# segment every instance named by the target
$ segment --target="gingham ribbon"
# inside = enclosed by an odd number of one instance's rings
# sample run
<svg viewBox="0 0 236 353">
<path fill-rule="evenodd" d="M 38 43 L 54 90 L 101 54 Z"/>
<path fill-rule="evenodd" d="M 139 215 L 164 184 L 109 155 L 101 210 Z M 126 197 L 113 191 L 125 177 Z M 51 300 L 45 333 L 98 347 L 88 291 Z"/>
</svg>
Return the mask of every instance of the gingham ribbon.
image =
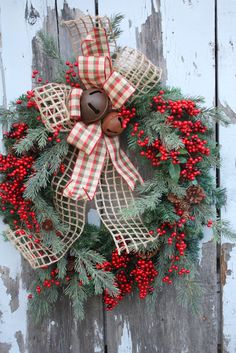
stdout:
<svg viewBox="0 0 236 353">
<path fill-rule="evenodd" d="M 72 120 L 77 119 L 79 119 L 81 116 L 80 104 L 80 100 L 83 90 L 79 88 L 74 88 L 71 90 L 69 102 L 69 107 L 70 115 L 72 119 Z"/>
<path fill-rule="evenodd" d="M 78 157 L 70 180 L 67 184 L 64 190 L 64 195 L 76 200 L 81 199 L 86 199 L 90 200 L 94 197 L 104 164 L 107 157 L 111 158 L 113 164 L 118 173 L 122 176 L 132 190 L 133 190 L 137 181 L 143 182 L 142 178 L 125 153 L 121 150 L 118 137 L 110 137 L 103 135 L 100 122 L 94 123 L 87 126 L 82 122 L 77 122 L 67 138 L 67 142 L 75 146 L 79 149 Z M 122 75 L 112 70 L 109 47 L 106 34 L 105 29 L 101 28 L 94 28 L 82 43 L 82 52 L 84 56 L 78 56 L 78 63 L 79 75 L 81 80 L 87 89 L 91 87 L 100 87 L 104 89 L 111 101 L 113 109 L 119 109 L 134 92 L 135 90 Z M 83 91 L 74 87 L 71 92 L 69 104 L 70 113 L 72 118 L 80 117 L 80 98 Z"/>
<path fill-rule="evenodd" d="M 103 89 L 109 97 L 112 103 L 112 107 L 115 109 L 119 109 L 128 99 L 134 92 L 135 90 L 131 85 L 120 73 L 113 71 L 112 66 L 106 32 L 104 28 L 94 28 L 81 44 L 83 56 L 78 56 L 78 68 L 79 76 L 86 89 L 93 87 L 98 87 Z M 71 92 L 69 105 L 73 107 L 79 107 L 80 95 L 77 93 L 78 89 L 74 88 Z M 75 116 L 74 114 L 80 115 L 80 109 L 74 110 L 73 108 L 71 116 Z"/>
<path fill-rule="evenodd" d="M 93 200 L 103 168 L 106 157 L 110 157 L 113 164 L 118 173 L 122 176 L 132 190 L 133 190 L 137 181 L 143 182 L 142 178 L 123 150 L 120 149 L 119 137 L 110 137 L 103 135 L 101 128 L 100 122 L 95 123 L 87 126 L 82 122 L 78 122 L 74 127 L 68 136 L 67 141 L 79 149 L 78 157 L 70 180 L 67 184 L 64 190 L 64 195 L 75 200 L 82 199 Z"/>
</svg>

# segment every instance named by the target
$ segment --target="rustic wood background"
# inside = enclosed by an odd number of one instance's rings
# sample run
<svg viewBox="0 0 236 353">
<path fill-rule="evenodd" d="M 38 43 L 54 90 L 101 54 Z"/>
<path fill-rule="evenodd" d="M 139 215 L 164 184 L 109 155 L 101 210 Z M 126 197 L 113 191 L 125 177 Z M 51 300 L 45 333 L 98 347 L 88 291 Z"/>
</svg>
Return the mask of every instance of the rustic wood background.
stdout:
<svg viewBox="0 0 236 353">
<path fill-rule="evenodd" d="M 54 36 L 64 57 L 71 57 L 67 34 L 60 24 L 61 20 L 74 18 L 82 12 L 91 14 L 110 15 L 120 12 L 125 15 L 122 25 L 123 32 L 119 40 L 119 45 L 137 47 L 163 69 L 163 82 L 169 85 L 181 87 L 185 94 L 205 96 L 208 106 L 217 105 L 223 107 L 234 123 L 229 129 L 220 128 L 218 137 L 222 147 L 222 166 L 220 172 L 220 183 L 228 189 L 228 206 L 222 213 L 236 229 L 236 147 L 235 137 L 236 131 L 236 56 L 235 52 L 236 40 L 236 0 L 85 0 L 0 0 L 0 105 L 6 106 L 19 95 L 31 87 L 31 77 L 32 63 L 42 69 L 50 77 L 54 73 L 54 63 L 46 60 L 35 37 L 37 31 L 43 28 Z M 85 321 L 79 323 L 72 320 L 70 302 L 61 299 L 50 318 L 46 318 L 41 325 L 36 326 L 27 313 L 27 289 L 32 273 L 28 266 L 12 246 L 1 239 L 0 244 L 0 353 L 165 353 L 236 353 L 236 304 L 235 287 L 236 246 L 223 238 L 221 247 L 217 247 L 211 239 L 211 233 L 207 232 L 201 247 L 200 264 L 202 279 L 206 289 L 202 302 L 202 316 L 193 318 L 190 311 L 178 307 L 174 290 L 170 288 L 159 298 L 154 312 L 150 313 L 144 303 L 130 297 L 111 313 L 104 312 L 101 297 L 88 302 Z M 32 24 L 32 11 L 36 22 Z"/>
</svg>

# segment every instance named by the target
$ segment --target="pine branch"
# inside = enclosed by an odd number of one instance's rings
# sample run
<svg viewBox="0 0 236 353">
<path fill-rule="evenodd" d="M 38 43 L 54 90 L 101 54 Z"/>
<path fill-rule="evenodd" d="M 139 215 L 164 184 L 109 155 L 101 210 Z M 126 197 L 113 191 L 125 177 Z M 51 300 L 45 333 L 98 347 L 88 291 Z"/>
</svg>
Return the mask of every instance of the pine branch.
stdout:
<svg viewBox="0 0 236 353">
<path fill-rule="evenodd" d="M 163 200 L 163 202 L 159 204 L 155 211 L 155 215 L 154 216 L 156 220 L 160 220 L 162 222 L 160 223 L 168 222 L 172 224 L 172 223 L 176 222 L 179 218 L 180 217 L 176 215 L 174 208 L 172 204 L 168 202 Z"/>
<path fill-rule="evenodd" d="M 147 211 L 151 211 L 155 210 L 157 206 L 161 201 L 161 192 L 159 195 L 158 193 L 154 191 L 155 192 L 150 192 L 149 194 L 135 200 L 135 202 L 131 204 L 128 208 L 124 209 L 122 213 L 123 216 L 128 219 L 137 216 L 141 215 L 145 212 Z"/>
<path fill-rule="evenodd" d="M 157 137 L 160 138 L 163 144 L 168 151 L 173 149 L 177 149 L 182 147 L 184 146 L 176 130 L 173 129 L 170 125 L 166 123 L 166 118 L 168 117 L 164 114 L 159 113 L 161 112 L 151 112 L 150 114 L 149 112 L 149 117 L 144 120 L 144 130 L 149 138 L 149 142 L 150 144 L 154 142 Z"/>
<path fill-rule="evenodd" d="M 117 14 L 115 14 L 110 17 L 110 22 L 112 30 L 112 34 L 109 39 L 109 40 L 114 41 L 116 41 L 120 36 L 123 31 L 120 26 L 121 23 L 125 16 L 123 14 L 119 13 Z"/>
<path fill-rule="evenodd" d="M 54 38 L 41 30 L 41 31 L 38 32 L 38 36 L 40 39 L 42 43 L 43 49 L 44 54 L 49 58 L 60 61 L 62 61 L 60 54 L 55 41 Z"/>
<path fill-rule="evenodd" d="M 40 323 L 44 317 L 49 317 L 50 314 L 54 305 L 58 298 L 58 288 L 55 286 L 50 286 L 52 287 L 48 288 L 44 291 L 44 290 L 39 294 L 35 294 L 31 300 L 29 302 L 29 309 L 33 319 L 36 323 Z M 36 280 L 33 284 L 32 288 L 36 288 Z"/>
<path fill-rule="evenodd" d="M 166 178 L 167 188 L 166 192 L 167 190 L 168 192 L 166 194 L 172 193 L 178 197 L 181 198 L 185 196 L 186 194 L 186 187 L 182 186 L 178 184 L 171 178 Z M 163 179 L 163 174 L 162 177 Z"/>
<path fill-rule="evenodd" d="M 112 273 L 103 271 L 104 270 L 97 269 L 96 265 L 104 262 L 105 258 L 96 252 L 92 250 L 84 249 L 79 250 L 77 249 L 71 249 L 71 255 L 76 257 L 75 264 L 75 268 L 79 275 L 78 275 L 84 284 L 88 284 L 89 280 L 88 276 L 92 277 L 95 290 L 95 294 L 101 294 L 105 288 L 107 289 L 113 294 L 117 293 L 117 289 L 114 284 L 114 276 Z"/>
<path fill-rule="evenodd" d="M 41 242 L 42 240 L 43 245 L 44 245 L 52 250 L 52 251 L 56 253 L 60 253 L 62 250 L 63 252 L 64 244 L 56 234 L 55 231 L 46 231 L 48 232 L 44 232 L 43 236 Z"/>
<path fill-rule="evenodd" d="M 213 223 L 212 229 L 213 231 L 214 240 L 219 243 L 221 239 L 224 238 L 229 240 L 235 242 L 236 238 L 236 232 L 232 230 L 230 226 L 230 222 L 226 220 L 218 219 Z"/>
<path fill-rule="evenodd" d="M 33 147 L 36 142 L 38 146 L 40 150 L 41 150 L 46 147 L 48 140 L 48 132 L 45 127 L 41 126 L 43 127 L 39 127 L 36 129 L 28 129 L 27 135 L 16 144 L 15 144 L 14 148 L 17 154 L 21 154 L 29 151 Z"/>
<path fill-rule="evenodd" d="M 84 317 L 84 304 L 88 297 L 88 296 L 84 287 L 79 285 L 79 279 L 77 275 L 75 274 L 69 282 L 68 286 L 65 288 L 64 292 L 71 300 L 75 319 L 78 320 L 82 320 Z"/>
<path fill-rule="evenodd" d="M 66 275 L 67 271 L 67 259 L 64 257 L 63 257 L 55 264 L 57 265 L 58 273 L 58 278 L 60 279 L 64 279 Z"/>
<path fill-rule="evenodd" d="M 230 119 L 221 108 L 217 107 L 218 108 L 214 107 L 210 108 L 207 108 L 201 109 L 201 113 L 200 113 L 199 117 L 208 127 L 209 125 L 209 121 L 213 122 L 215 125 L 215 123 L 219 123 L 223 125 L 223 126 L 227 126 L 231 123 Z"/>
<path fill-rule="evenodd" d="M 61 143 L 56 143 L 53 147 L 49 148 L 43 152 L 34 164 L 35 174 L 30 176 L 26 184 L 26 189 L 24 193 L 24 198 L 30 199 L 34 201 L 38 194 L 40 190 L 46 188 L 49 182 L 49 178 L 58 170 L 61 164 L 63 158 L 67 155 L 68 151 L 68 145 L 66 141 L 62 141 Z"/>
<path fill-rule="evenodd" d="M 226 203 L 227 201 L 227 197 L 226 188 L 216 188 L 212 190 L 212 200 L 215 204 L 217 209 L 219 209 L 223 207 Z"/>
<path fill-rule="evenodd" d="M 163 194 L 166 192 L 167 184 L 168 181 L 166 177 L 163 177 L 163 172 L 156 170 L 152 178 L 144 182 L 144 184 L 140 185 L 137 187 L 137 191 L 141 194 L 147 194 L 152 192 L 156 192 L 158 194 Z"/>
<path fill-rule="evenodd" d="M 34 201 L 34 210 L 37 214 L 37 219 L 40 224 L 42 224 L 45 220 L 50 219 L 53 223 L 55 229 L 61 232 L 66 232 L 68 231 L 68 227 L 64 224 L 62 222 L 60 216 L 56 211 L 54 207 L 46 202 L 40 194 L 38 194 Z"/>
<path fill-rule="evenodd" d="M 189 279 L 179 279 L 181 280 L 175 282 L 175 286 L 177 291 L 177 296 L 176 296 L 178 304 L 179 304 L 183 307 L 188 308 L 194 313 L 192 314 L 199 315 L 201 311 L 202 296 L 203 297 L 205 291 L 203 287 L 200 283 L 200 282 L 191 278 Z"/>
</svg>

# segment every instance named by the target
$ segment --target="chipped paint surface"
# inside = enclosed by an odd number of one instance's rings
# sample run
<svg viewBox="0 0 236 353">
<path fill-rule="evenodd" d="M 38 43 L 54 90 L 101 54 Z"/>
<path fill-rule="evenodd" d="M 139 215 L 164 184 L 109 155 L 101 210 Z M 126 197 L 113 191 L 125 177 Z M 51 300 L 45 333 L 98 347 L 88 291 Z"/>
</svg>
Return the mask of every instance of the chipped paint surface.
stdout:
<svg viewBox="0 0 236 353">
<path fill-rule="evenodd" d="M 4 286 L 6 287 L 6 292 L 9 296 L 10 294 L 10 306 L 11 312 L 12 312 L 16 311 L 19 307 L 19 273 L 14 280 L 11 276 L 10 278 L 10 270 L 8 267 L 4 266 L 0 266 L 0 277 Z"/>
<path fill-rule="evenodd" d="M 100 13 L 109 15 L 120 12 L 126 15 L 122 25 L 124 31 L 119 41 L 120 45 L 138 46 L 156 63 L 161 65 L 164 72 L 163 79 L 168 85 L 181 87 L 184 93 L 205 96 L 208 105 L 212 105 L 214 101 L 215 85 L 214 0 L 184 0 L 177 2 L 173 0 L 120 0 L 111 4 L 111 0 L 99 0 Z M 202 269 L 202 277 L 208 293 L 203 299 L 203 312 L 200 319 L 193 318 L 190 312 L 176 308 L 174 290 L 168 289 L 165 296 L 159 297 L 156 309 L 152 314 L 148 314 L 145 305 L 132 298 L 124 302 L 116 312 L 107 314 L 107 324 L 105 328 L 107 336 L 108 353 L 200 353 L 204 352 L 213 353 L 217 352 L 217 327 L 219 319 L 217 306 L 216 285 L 216 251 L 211 239 L 211 231 L 207 229 L 201 248 L 200 265 Z M 86 313 L 86 319 L 82 324 L 71 321 L 71 308 L 69 303 L 65 301 L 60 302 L 50 318 L 37 327 L 27 317 L 26 282 L 30 280 L 28 274 L 23 273 L 21 258 L 11 245 L 0 239 L 0 353 L 53 353 L 70 353 L 104 353 L 103 320 L 101 300 L 90 301 Z M 33 0 L 33 5 L 40 15 L 32 26 L 25 16 L 26 1 L 18 0 L 1 1 L 0 26 L 0 41 L 2 45 L 2 66 L 6 79 L 6 91 L 8 103 L 31 86 L 32 40 L 37 30 L 46 25 L 52 28 L 55 22 L 53 18 L 55 0 Z M 216 0 L 219 7 L 219 100 L 232 121 L 236 121 L 235 81 L 236 75 L 235 70 L 236 54 L 234 49 L 236 41 L 233 31 L 236 14 L 236 0 Z M 236 353 L 236 301 L 235 290 L 236 286 L 235 269 L 236 247 L 225 239 L 222 247 L 221 268 L 222 283 L 224 287 L 223 298 L 223 311 L 224 353 Z M 222 215 L 231 220 L 236 230 L 236 165 L 236 149 L 231 147 L 235 141 L 236 131 L 235 125 L 227 130 L 221 129 L 220 133 L 223 146 L 222 183 L 229 190 L 228 205 Z M 75 0 L 67 0 L 69 9 L 79 6 L 83 11 L 94 9 L 94 0 L 81 1 Z M 89 223 L 97 223 L 96 213 L 91 209 L 88 215 Z M 15 27 L 22 38 L 15 42 Z M 64 0 L 57 0 L 58 10 L 62 9 Z M 3 100 L 3 86 L 0 84 L 1 104 Z"/>
<path fill-rule="evenodd" d="M 127 298 L 114 313 L 107 313 L 107 328 L 108 352 L 117 353 L 151 353 L 164 353 L 168 352 L 183 353 L 217 352 L 218 336 L 218 324 L 219 316 L 218 305 L 216 263 L 216 247 L 212 240 L 212 232 L 208 228 L 201 245 L 200 262 L 201 278 L 207 293 L 202 299 L 202 311 L 201 318 L 196 320 L 192 316 L 190 309 L 186 311 L 176 305 L 176 294 L 173 288 L 165 289 L 164 294 L 158 295 L 157 304 L 153 312 L 148 312 L 145 303 L 137 303 L 134 298 Z M 209 43 L 214 43 L 214 1 L 198 0 L 181 2 L 160 0 L 150 1 L 150 6 L 144 22 L 140 15 L 141 11 L 147 11 L 142 0 L 137 0 L 134 12 L 131 4 L 125 8 L 125 13 L 131 20 L 137 30 L 135 34 L 130 32 L 137 39 L 137 46 L 146 53 L 153 62 L 160 63 L 164 70 L 163 81 L 169 85 L 182 88 L 184 93 L 190 95 L 202 95 L 206 97 L 206 103 L 211 106 L 215 99 L 215 59 L 212 48 Z M 123 10 L 123 1 L 119 1 L 111 10 L 114 12 Z M 124 35 L 127 45 L 132 47 L 133 39 L 126 35 L 126 29 Z M 199 26 L 199 18 L 204 18 L 204 25 Z M 100 10 L 105 8 L 109 2 L 105 1 Z M 160 43 L 162 50 L 157 49 Z"/>
<path fill-rule="evenodd" d="M 32 40 L 38 30 L 42 28 L 44 19 L 47 14 L 48 6 L 55 7 L 55 0 L 33 0 L 33 5 L 40 15 L 34 25 L 28 23 L 28 17 L 25 22 L 25 8 L 27 1 L 17 0 L 0 1 L 0 30 L 1 46 L 0 44 L 1 55 L 0 102 L 0 106 L 10 102 L 26 91 L 31 87 L 32 53 Z M 4 241 L 1 235 L 0 240 L 0 346 L 0 353 L 36 353 L 35 349 L 30 351 L 31 344 L 26 342 L 29 331 L 27 333 L 27 296 L 25 280 L 28 281 L 27 273 L 23 273 L 21 256 L 19 254 L 10 243 Z M 85 5 L 79 7 L 84 10 L 89 9 L 91 14 L 91 4 L 94 0 L 88 0 Z M 58 8 L 61 9 L 63 5 L 64 0 L 58 0 Z M 71 6 L 77 6 L 79 1 L 70 0 Z M 4 223 L 0 222 L 1 234 L 5 227 Z M 40 331 L 37 331 L 35 334 L 33 340 Z M 28 271 L 24 264 L 24 270 Z M 41 352 L 47 352 L 42 348 Z M 16 41 L 16 32 L 18 36 Z M 2 135 L 2 126 L 0 131 Z M 0 148 L 2 152 L 2 143 Z"/>
<path fill-rule="evenodd" d="M 235 332 L 236 328 L 235 324 L 236 320 L 236 296 L 235 298 L 236 279 L 235 272 L 236 246 L 228 243 L 224 243 L 222 249 L 222 255 L 224 258 L 222 270 L 223 284 L 224 285 L 223 290 L 223 335 L 224 353 L 234 353 L 236 350 L 236 337 Z"/>
<path fill-rule="evenodd" d="M 5 344 L 4 349 L 8 348 L 9 353 L 25 353 L 25 349 L 23 343 L 23 338 L 26 334 L 26 314 L 27 294 L 20 276 L 21 270 L 21 257 L 9 242 L 1 242 L 0 275 L 0 309 L 2 313 L 1 317 L 0 336 L 0 343 Z M 19 344 L 21 347 L 21 352 L 19 349 Z M 21 337 L 19 336 L 19 332 L 21 332 Z M 2 353 L 1 348 L 0 351 Z"/>
<path fill-rule="evenodd" d="M 236 2 L 232 0 L 225 1 L 223 0 L 218 0 L 218 65 L 219 79 L 218 83 L 219 87 L 219 101 L 224 110 L 233 123 L 229 128 L 220 128 L 220 142 L 222 146 L 221 151 L 222 160 L 221 175 L 221 182 L 222 186 L 227 188 L 228 199 L 226 208 L 222 212 L 222 217 L 230 221 L 233 230 L 236 232 L 236 162 L 236 150 L 235 146 L 236 126 L 236 102 L 235 98 L 236 86 L 236 73 L 235 69 L 236 53 L 234 49 L 236 41 L 235 21 L 236 19 Z M 235 293 L 236 285 L 236 246 L 228 239 L 222 239 L 221 266 L 222 289 L 223 331 L 223 345 L 222 350 L 226 353 L 236 353 L 236 297 Z"/>
<path fill-rule="evenodd" d="M 126 352 L 128 353 L 132 353 L 132 339 L 130 330 L 129 323 L 128 321 L 125 321 L 124 324 L 121 336 L 120 344 L 118 349 L 118 353 L 122 353 Z"/>
<path fill-rule="evenodd" d="M 227 277 L 232 275 L 232 269 L 228 268 L 228 266 L 230 262 L 231 257 L 231 253 L 233 250 L 235 246 L 235 244 L 229 243 L 223 243 L 221 249 L 221 282 L 222 286 L 225 286 Z"/>
</svg>

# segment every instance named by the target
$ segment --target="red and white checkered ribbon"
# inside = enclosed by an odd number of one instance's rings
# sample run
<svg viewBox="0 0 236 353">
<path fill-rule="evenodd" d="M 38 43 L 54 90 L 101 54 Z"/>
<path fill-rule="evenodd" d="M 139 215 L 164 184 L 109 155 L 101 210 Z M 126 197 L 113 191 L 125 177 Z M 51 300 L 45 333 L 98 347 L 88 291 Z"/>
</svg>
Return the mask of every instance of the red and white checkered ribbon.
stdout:
<svg viewBox="0 0 236 353">
<path fill-rule="evenodd" d="M 106 157 L 111 158 L 113 164 L 118 173 L 122 176 L 132 190 L 133 190 L 137 181 L 142 182 L 142 178 L 125 153 L 121 150 L 118 137 L 110 137 L 103 135 L 100 122 L 94 123 L 87 126 L 82 122 L 77 122 L 68 137 L 67 141 L 79 149 L 78 157 L 70 180 L 67 184 L 64 190 L 64 195 L 76 200 L 81 199 L 86 199 L 90 200 L 94 197 L 104 164 Z M 116 71 L 112 71 L 112 67 L 109 48 L 106 33 L 104 28 L 94 28 L 82 43 L 82 50 L 83 56 L 78 56 L 78 68 L 80 78 L 86 88 L 96 87 L 103 88 L 111 100 L 113 109 L 119 109 L 134 92 L 135 90 L 125 78 Z M 71 92 L 69 104 L 70 112 L 72 118 L 80 118 L 80 101 L 82 90 L 75 88 Z"/>
<path fill-rule="evenodd" d="M 119 109 L 129 98 L 135 91 L 131 84 L 119 73 L 113 70 L 110 56 L 110 52 L 105 29 L 103 28 L 94 28 L 87 37 L 81 44 L 83 56 L 78 56 L 78 70 L 80 78 L 86 88 L 97 87 L 103 89 L 109 97 L 112 103 L 112 107 L 115 109 Z M 75 107 L 79 107 L 80 95 L 77 88 L 73 88 L 70 97 L 70 106 Z M 80 115 L 80 107 L 77 111 L 73 109 L 71 116 Z"/>
<path fill-rule="evenodd" d="M 64 195 L 75 200 L 82 199 L 92 200 L 95 194 L 98 184 L 104 165 L 106 157 L 109 157 L 118 173 L 122 176 L 132 190 L 133 190 L 137 181 L 142 182 L 142 178 L 125 153 L 120 149 L 119 138 L 117 137 L 110 137 L 103 135 L 101 128 L 100 122 L 95 123 L 87 126 L 82 122 L 77 122 L 68 137 L 67 141 L 79 149 L 78 157 L 70 180 L 67 184 L 64 190 Z"/>
</svg>

